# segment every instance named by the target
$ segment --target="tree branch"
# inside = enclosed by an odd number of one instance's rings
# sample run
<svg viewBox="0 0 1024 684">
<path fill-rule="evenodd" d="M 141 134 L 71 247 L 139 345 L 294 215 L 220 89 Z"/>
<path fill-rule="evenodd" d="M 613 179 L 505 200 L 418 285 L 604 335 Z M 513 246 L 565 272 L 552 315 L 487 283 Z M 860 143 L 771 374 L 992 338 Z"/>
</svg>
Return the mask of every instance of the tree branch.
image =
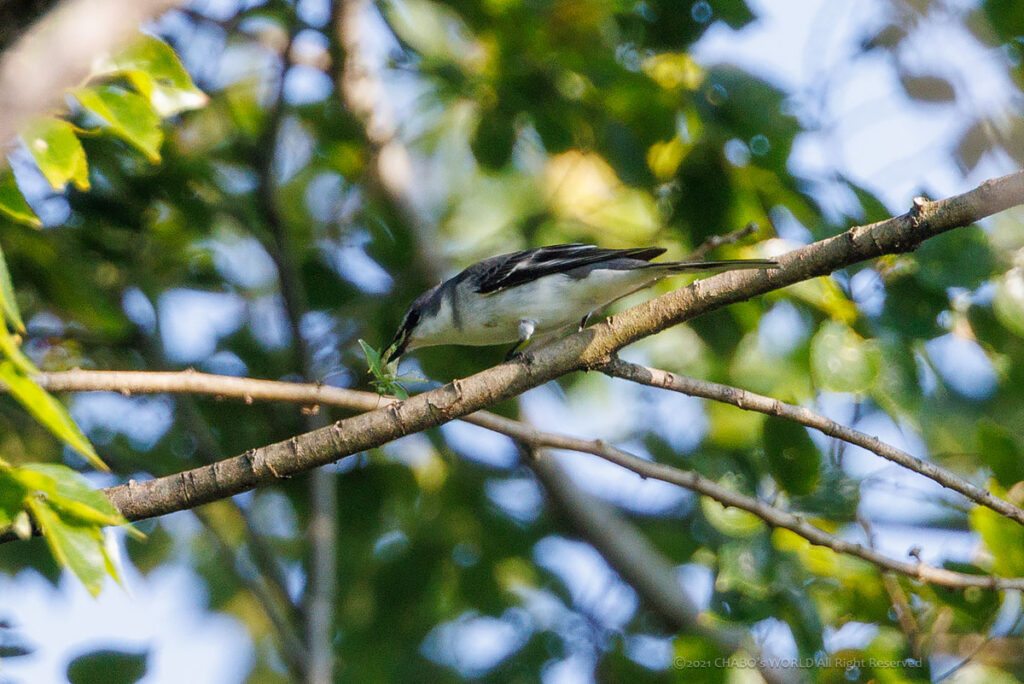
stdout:
<svg viewBox="0 0 1024 684">
<path fill-rule="evenodd" d="M 244 570 L 239 566 L 237 555 L 238 549 L 224 533 L 217 520 L 202 509 L 196 509 L 194 513 L 212 537 L 219 557 L 222 563 L 247 590 L 251 592 L 263 608 L 275 630 L 280 653 L 289 673 L 296 681 L 303 678 L 308 666 L 309 658 L 307 650 L 292 622 L 289 613 L 292 605 L 289 599 L 285 596 L 286 605 L 282 607 L 279 595 L 275 596 L 270 580 L 258 571 Z"/>
<path fill-rule="evenodd" d="M 622 346 L 695 316 L 874 256 L 910 250 L 921 241 L 1024 201 L 1024 172 L 989 181 L 968 193 L 938 202 L 915 201 L 915 208 L 906 215 L 850 230 L 781 256 L 778 270 L 761 272 L 734 272 L 717 275 L 627 310 L 599 324 L 503 364 L 401 402 L 386 405 L 317 430 L 240 454 L 210 465 L 143 482 L 133 480 L 105 491 L 126 518 L 135 520 L 189 508 L 255 488 L 475 412 L 576 369 L 600 367 Z M 1024 580 L 964 575 L 920 564 L 895 561 L 835 537 L 806 522 L 802 518 L 725 489 L 699 475 L 642 460 L 604 445 L 609 460 L 613 455 L 639 473 L 679 484 L 756 514 L 774 526 L 791 529 L 812 542 L 861 557 L 886 568 L 928 582 L 952 586 L 1024 589 Z"/>
<path fill-rule="evenodd" d="M 675 484 L 711 498 L 725 505 L 748 511 L 773 526 L 788 529 L 815 544 L 828 547 L 837 552 L 859 557 L 880 567 L 922 581 L 953 587 L 979 587 L 999 589 L 1024 589 L 1024 578 L 1004 578 L 956 573 L 924 564 L 894 560 L 861 545 L 848 542 L 807 522 L 803 517 L 726 488 L 694 472 L 642 459 L 607 443 L 540 431 L 527 424 L 484 411 L 479 411 L 460 417 L 465 421 L 505 435 L 533 448 L 556 448 L 595 455 L 643 476 Z M 138 393 L 188 392 L 221 398 L 231 396 L 250 403 L 256 400 L 294 401 L 309 404 L 329 404 L 354 410 L 369 411 L 356 418 L 378 414 L 402 405 L 392 398 L 361 391 L 326 386 L 210 375 L 196 372 L 92 371 L 76 370 L 38 375 L 34 380 L 49 391 L 119 391 L 125 394 Z M 187 472 L 147 482 L 116 486 L 104 491 L 130 521 L 164 514 L 161 507 L 175 504 L 173 486 L 192 487 L 198 485 Z M 166 483 L 153 489 L 161 496 L 151 501 L 136 498 L 132 489 L 160 482 Z M 199 493 L 184 489 L 197 506 Z M 14 540 L 13 535 L 0 536 L 0 542 Z M 290 445 L 299 437 L 279 444 Z M 259 451 L 251 450 L 244 457 Z"/>
<path fill-rule="evenodd" d="M 374 447 L 485 408 L 576 369 L 601 366 L 618 348 L 700 314 L 883 254 L 907 251 L 923 240 L 1024 201 L 1024 172 L 989 181 L 966 194 L 936 202 L 919 201 L 909 214 L 851 230 L 780 256 L 780 268 L 770 271 L 737 271 L 716 275 L 637 306 L 578 333 L 528 353 L 516 361 L 499 365 L 399 403 L 359 415 L 302 435 L 241 454 L 212 465 L 145 482 L 133 481 L 109 491 L 112 499 L 129 518 L 160 515 L 239 493 Z"/>
<path fill-rule="evenodd" d="M 754 411 L 790 420 L 828 435 L 863 448 L 926 477 L 947 488 L 957 492 L 976 503 L 1024 525 L 1024 510 L 934 464 L 922 460 L 866 434 L 835 422 L 806 408 L 786 403 L 776 399 L 730 386 L 681 376 L 667 371 L 638 365 L 615 358 L 598 368 L 608 375 L 646 385 L 729 404 L 744 410 Z"/>
</svg>

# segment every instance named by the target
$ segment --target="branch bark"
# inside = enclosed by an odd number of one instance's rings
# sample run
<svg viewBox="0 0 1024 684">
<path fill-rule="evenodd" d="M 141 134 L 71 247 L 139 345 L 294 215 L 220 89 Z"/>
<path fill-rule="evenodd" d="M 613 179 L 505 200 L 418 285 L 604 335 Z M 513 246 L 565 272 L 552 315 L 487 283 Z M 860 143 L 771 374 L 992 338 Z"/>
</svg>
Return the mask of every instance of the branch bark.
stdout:
<svg viewBox="0 0 1024 684">
<path fill-rule="evenodd" d="M 899 573 L 918 580 L 953 587 L 1024 588 L 1024 578 L 1000 578 L 951 572 L 921 563 L 898 561 L 824 531 L 808 522 L 803 517 L 726 488 L 694 472 L 645 460 L 607 443 L 540 431 L 527 424 L 484 411 L 480 411 L 461 417 L 465 421 L 505 435 L 534 449 L 554 448 L 596 455 L 644 477 L 672 483 L 711 498 L 727 506 L 736 507 L 754 514 L 772 526 L 787 529 L 818 545 L 871 562 L 881 569 Z M 139 393 L 186 392 L 223 398 L 230 396 L 251 403 L 256 400 L 294 401 L 306 404 L 327 404 L 359 411 L 374 411 L 396 404 L 394 399 L 367 392 L 326 386 L 210 375 L 196 372 L 94 371 L 75 370 L 41 375 L 34 379 L 43 387 L 51 391 L 118 391 L 126 394 Z M 151 511 L 134 517 L 121 509 L 130 520 L 157 515 Z M 14 535 L 0 536 L 0 542 L 14 540 Z M 106 490 L 109 495 L 124 485 Z"/>
<path fill-rule="evenodd" d="M 112 501 L 129 520 L 158 516 L 240 493 L 470 414 L 573 370 L 603 367 L 620 347 L 696 315 L 879 255 L 910 250 L 922 241 L 1024 201 L 1024 171 L 984 183 L 968 193 L 934 203 L 917 199 L 911 213 L 851 230 L 780 256 L 780 268 L 770 272 L 732 272 L 714 276 L 635 307 L 590 328 L 529 353 L 514 362 L 505 363 L 395 404 L 379 398 L 372 410 L 325 427 L 198 468 L 144 482 L 134 481 L 105 490 Z M 892 560 L 827 533 L 796 515 L 725 489 L 699 475 L 639 459 L 607 445 L 560 437 L 561 442 L 548 445 L 600 454 L 646 476 L 661 478 L 759 515 L 771 525 L 792 530 L 816 544 L 858 556 L 887 569 L 924 581 L 950 586 L 976 586 L 997 589 L 1024 589 L 1024 579 L 962 575 L 922 564 Z M 507 419 L 485 416 L 484 420 L 499 422 Z M 315 393 L 341 390 L 321 387 Z M 478 413 L 473 422 L 483 423 Z"/>
<path fill-rule="evenodd" d="M 634 341 L 704 313 L 883 254 L 909 251 L 922 241 L 1024 201 L 1024 171 L 987 182 L 966 194 L 935 202 L 916 200 L 914 210 L 904 215 L 851 230 L 780 256 L 778 269 L 770 271 L 736 271 L 716 275 L 627 310 L 596 325 L 508 362 L 411 398 L 284 441 L 251 450 L 218 463 L 145 482 L 132 481 L 109 491 L 112 501 L 131 519 L 170 513 L 261 486 L 483 409 L 576 369 L 598 367 L 608 362 L 612 353 Z"/>
</svg>

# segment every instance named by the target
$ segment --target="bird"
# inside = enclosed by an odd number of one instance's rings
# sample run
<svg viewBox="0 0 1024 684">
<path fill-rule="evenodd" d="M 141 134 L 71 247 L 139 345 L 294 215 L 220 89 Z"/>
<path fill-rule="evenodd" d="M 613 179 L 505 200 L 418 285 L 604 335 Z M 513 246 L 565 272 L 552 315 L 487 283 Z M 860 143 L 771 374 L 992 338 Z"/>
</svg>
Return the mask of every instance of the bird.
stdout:
<svg viewBox="0 0 1024 684">
<path fill-rule="evenodd" d="M 483 259 L 420 295 L 408 308 L 393 339 L 384 352 L 385 363 L 389 364 L 415 348 L 443 345 L 487 346 L 514 343 L 505 360 L 513 359 L 530 339 L 556 333 L 577 323 L 582 330 L 592 314 L 615 301 L 649 286 L 669 275 L 690 272 L 718 272 L 737 269 L 771 269 L 779 266 L 771 259 L 658 262 L 651 261 L 667 251 L 660 247 L 608 249 L 586 244 L 572 243 L 546 246 L 518 251 Z"/>
</svg>

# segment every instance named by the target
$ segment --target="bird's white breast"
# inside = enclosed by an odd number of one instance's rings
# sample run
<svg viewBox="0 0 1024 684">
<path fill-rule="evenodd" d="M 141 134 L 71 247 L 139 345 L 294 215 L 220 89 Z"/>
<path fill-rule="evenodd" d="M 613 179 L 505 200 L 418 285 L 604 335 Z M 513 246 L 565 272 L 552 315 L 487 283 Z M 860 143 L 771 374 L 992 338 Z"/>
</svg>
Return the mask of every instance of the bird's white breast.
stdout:
<svg viewBox="0 0 1024 684">
<path fill-rule="evenodd" d="M 469 283 L 461 283 L 441 305 L 436 317 L 417 331 L 417 338 L 409 348 L 443 344 L 484 345 L 515 343 L 519 338 L 519 325 L 522 320 L 533 321 L 537 334 L 548 333 L 577 323 L 583 318 L 610 303 L 650 284 L 661 274 L 651 270 L 629 270 L 596 269 L 580 280 L 563 274 L 551 274 L 525 284 L 487 294 L 476 293 Z"/>
</svg>

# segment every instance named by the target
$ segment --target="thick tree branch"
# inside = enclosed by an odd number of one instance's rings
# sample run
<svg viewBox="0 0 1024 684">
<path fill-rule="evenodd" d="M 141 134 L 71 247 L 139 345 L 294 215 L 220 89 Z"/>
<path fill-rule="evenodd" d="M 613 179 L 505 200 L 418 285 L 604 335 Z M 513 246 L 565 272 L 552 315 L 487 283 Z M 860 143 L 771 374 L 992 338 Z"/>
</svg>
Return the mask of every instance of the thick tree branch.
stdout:
<svg viewBox="0 0 1024 684">
<path fill-rule="evenodd" d="M 785 528 L 816 544 L 828 547 L 837 552 L 859 557 L 880 567 L 922 581 L 953 587 L 1024 588 L 1024 578 L 999 578 L 951 572 L 923 564 L 894 560 L 861 545 L 848 542 L 807 522 L 803 517 L 726 488 L 694 472 L 642 459 L 607 443 L 540 431 L 527 424 L 484 411 L 479 411 L 462 417 L 465 421 L 508 436 L 534 449 L 555 448 L 595 455 L 643 476 L 675 484 L 711 498 L 723 504 L 751 512 L 772 526 Z M 250 403 L 256 400 L 294 401 L 309 404 L 328 404 L 354 410 L 378 412 L 382 407 L 397 406 L 394 399 L 367 392 L 325 386 L 209 375 L 192 371 L 173 373 L 129 371 L 76 371 L 42 374 L 34 379 L 49 391 L 77 391 L 102 390 L 126 393 L 188 392 L 219 397 L 234 397 Z M 132 485 L 123 485 L 105 490 L 130 521 L 157 515 L 146 501 L 139 501 L 130 513 L 114 496 L 115 491 L 122 492 Z M 177 476 L 161 479 L 170 481 Z"/>
<path fill-rule="evenodd" d="M 0 146 L 8 144 L 31 117 L 45 113 L 49 109 L 60 104 L 64 92 L 79 83 L 88 75 L 96 57 L 112 50 L 138 30 L 141 23 L 154 18 L 178 4 L 182 0 L 67 0 L 37 23 L 0 57 Z M 6 166 L 6 156 L 0 153 L 0 169 Z"/>
<path fill-rule="evenodd" d="M 866 434 L 835 422 L 806 408 L 786 403 L 776 399 L 730 386 L 681 376 L 667 371 L 642 366 L 624 361 L 616 357 L 600 367 L 601 371 L 609 375 L 646 385 L 729 404 L 743 409 L 783 418 L 817 430 L 827 435 L 861 447 L 930 479 L 947 488 L 957 492 L 976 503 L 991 509 L 1012 520 L 1024 525 L 1024 510 L 1010 503 L 934 464 L 922 460 Z"/>
<path fill-rule="evenodd" d="M 880 255 L 906 251 L 926 239 L 1024 201 L 1024 172 L 987 182 L 966 194 L 936 202 L 917 201 L 912 212 L 886 221 L 859 227 L 780 256 L 777 270 L 757 272 L 732 272 L 716 275 L 627 310 L 592 327 L 524 355 L 521 359 L 500 365 L 411 398 L 284 441 L 247 452 L 212 465 L 145 482 L 132 481 L 110 491 L 111 498 L 130 519 L 168 513 L 239 493 L 374 447 L 485 408 L 576 369 L 599 366 L 607 362 L 613 352 L 634 341 L 701 314 Z"/>
<path fill-rule="evenodd" d="M 875 256 L 908 250 L 923 240 L 1024 201 L 1024 172 L 987 182 L 966 194 L 936 202 L 917 201 L 909 214 L 852 230 L 780 256 L 780 268 L 770 272 L 731 272 L 712 277 L 633 308 L 592 327 L 530 353 L 515 362 L 503 364 L 398 403 L 390 404 L 313 431 L 196 469 L 143 482 L 135 481 L 106 490 L 112 501 L 130 521 L 196 506 L 242 492 L 475 412 L 573 370 L 603 366 L 620 347 L 689 318 Z M 951 586 L 1024 589 L 1024 580 L 962 575 L 920 564 L 896 561 L 832 536 L 795 515 L 726 489 L 698 475 L 642 460 L 600 443 L 594 443 L 608 452 L 601 454 L 646 476 L 667 480 L 756 514 L 774 526 L 788 528 L 815 543 L 864 558 L 883 567 L 921 580 Z"/>
</svg>

